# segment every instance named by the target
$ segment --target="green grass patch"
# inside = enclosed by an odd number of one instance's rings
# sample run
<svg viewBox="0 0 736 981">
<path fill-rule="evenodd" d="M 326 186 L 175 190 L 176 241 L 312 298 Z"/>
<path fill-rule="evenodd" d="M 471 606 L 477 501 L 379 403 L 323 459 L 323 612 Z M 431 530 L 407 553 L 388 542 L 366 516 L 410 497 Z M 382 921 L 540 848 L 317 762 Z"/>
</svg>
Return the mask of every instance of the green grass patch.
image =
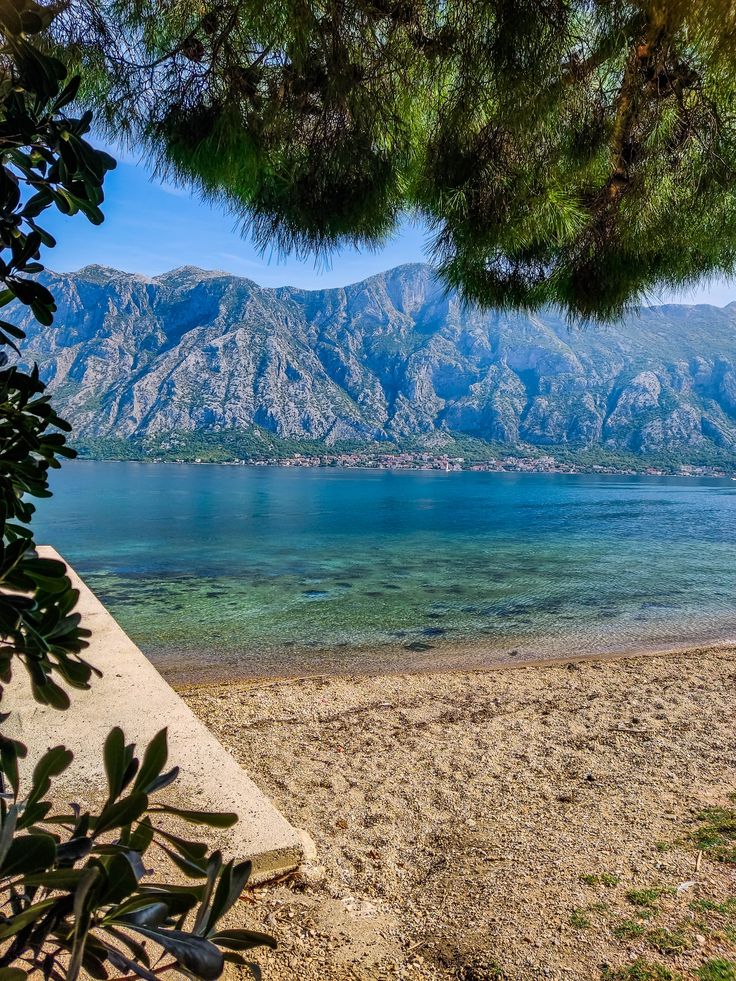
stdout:
<svg viewBox="0 0 736 981">
<path fill-rule="evenodd" d="M 695 846 L 715 861 L 736 865 L 736 810 L 725 807 L 709 807 L 700 812 L 697 816 L 699 823 L 698 827 L 692 832 L 690 837 Z"/>
<path fill-rule="evenodd" d="M 736 981 L 736 965 L 733 961 L 720 958 L 716 958 L 705 962 L 696 972 L 698 978 L 702 981 Z"/>
<path fill-rule="evenodd" d="M 600 881 L 602 885 L 608 888 L 612 888 L 620 884 L 621 878 L 617 874 L 604 872 L 600 876 Z"/>
<path fill-rule="evenodd" d="M 570 912 L 569 922 L 572 927 L 576 929 L 588 929 L 592 924 L 590 918 L 586 910 L 581 908 L 575 908 Z"/>
<path fill-rule="evenodd" d="M 616 886 L 620 883 L 620 876 L 613 873 L 605 872 L 598 874 L 589 873 L 580 875 L 579 879 L 583 883 L 590 886 L 604 886 L 607 888 L 612 888 Z"/>
<path fill-rule="evenodd" d="M 690 935 L 681 930 L 672 930 L 665 928 L 658 928 L 650 931 L 647 935 L 647 941 L 663 954 L 670 955 L 680 954 L 688 950 L 692 947 L 692 941 Z"/>
<path fill-rule="evenodd" d="M 667 891 L 664 887 L 650 887 L 648 888 L 628 890 L 625 895 L 628 902 L 636 907 L 645 908 L 650 908 L 654 906 L 659 898 Z"/>
<path fill-rule="evenodd" d="M 629 919 L 623 921 L 615 926 L 612 931 L 614 936 L 618 938 L 627 940 L 640 938 L 646 934 L 646 928 L 642 923 Z"/>
<path fill-rule="evenodd" d="M 657 915 L 658 911 L 656 906 L 652 906 L 648 907 L 639 907 L 636 911 L 636 915 L 639 920 L 646 921 L 653 919 Z"/>
<path fill-rule="evenodd" d="M 608 981 L 683 981 L 682 975 L 673 971 L 664 965 L 649 962 L 642 959 L 638 959 L 629 965 L 604 972 L 603 977 Z"/>
<path fill-rule="evenodd" d="M 719 915 L 728 917 L 736 915 L 736 897 L 729 897 L 727 900 L 721 901 L 705 898 L 693 900 L 689 905 L 690 909 L 696 912 L 711 912 Z"/>
<path fill-rule="evenodd" d="M 595 886 L 599 884 L 599 876 L 595 874 L 586 873 L 579 876 L 579 880 L 583 883 L 590 886 Z"/>
<path fill-rule="evenodd" d="M 584 907 L 577 907 L 572 910 L 569 919 L 570 925 L 578 929 L 585 929 L 592 926 L 590 914 L 597 913 L 604 913 L 609 909 L 608 904 L 603 902 L 597 902 Z"/>
</svg>

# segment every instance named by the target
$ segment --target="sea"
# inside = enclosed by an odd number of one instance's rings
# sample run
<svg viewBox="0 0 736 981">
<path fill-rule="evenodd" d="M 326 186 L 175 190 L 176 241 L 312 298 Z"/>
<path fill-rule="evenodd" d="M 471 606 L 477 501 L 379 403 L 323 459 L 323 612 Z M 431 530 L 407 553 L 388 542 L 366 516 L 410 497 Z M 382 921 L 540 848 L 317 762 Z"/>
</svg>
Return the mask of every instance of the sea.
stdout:
<svg viewBox="0 0 736 981">
<path fill-rule="evenodd" d="M 476 668 L 597 654 L 663 650 L 736 640 L 736 482 L 728 479 L 632 476 L 330 469 L 73 461 L 52 476 L 53 498 L 39 502 L 34 521 L 37 541 L 53 545 L 78 572 L 140 648 L 174 681 Z"/>
</svg>

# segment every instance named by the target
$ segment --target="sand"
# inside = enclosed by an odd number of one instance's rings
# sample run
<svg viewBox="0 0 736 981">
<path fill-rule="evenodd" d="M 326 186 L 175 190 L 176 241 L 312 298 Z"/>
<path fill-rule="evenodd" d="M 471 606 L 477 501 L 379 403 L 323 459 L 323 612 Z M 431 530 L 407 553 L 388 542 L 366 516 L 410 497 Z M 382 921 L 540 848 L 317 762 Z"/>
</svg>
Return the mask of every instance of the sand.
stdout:
<svg viewBox="0 0 736 981">
<path fill-rule="evenodd" d="M 295 826 L 306 828 L 317 843 L 318 859 L 305 874 L 255 891 L 242 901 L 243 922 L 276 934 L 281 948 L 258 958 L 269 981 L 403 978 L 480 980 L 549 978 L 594 980 L 644 958 L 690 980 L 709 958 L 736 958 L 736 918 L 697 911 L 704 898 L 722 902 L 736 895 L 736 867 L 700 856 L 691 839 L 697 812 L 707 805 L 736 806 L 727 796 L 736 792 L 736 646 L 669 655 L 568 663 L 484 672 L 314 678 L 181 688 L 182 696 Z M 633 904 L 631 889 L 663 889 L 644 906 Z"/>
</svg>

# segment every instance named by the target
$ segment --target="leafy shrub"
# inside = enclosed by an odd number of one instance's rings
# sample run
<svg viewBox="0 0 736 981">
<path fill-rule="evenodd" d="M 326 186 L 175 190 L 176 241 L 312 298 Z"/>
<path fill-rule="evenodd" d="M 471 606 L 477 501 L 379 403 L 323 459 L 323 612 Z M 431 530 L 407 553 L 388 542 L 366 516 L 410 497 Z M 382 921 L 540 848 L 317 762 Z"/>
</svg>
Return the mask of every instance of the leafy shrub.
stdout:
<svg viewBox="0 0 736 981">
<path fill-rule="evenodd" d="M 41 970 L 46 977 L 75 979 L 82 967 L 94 978 L 107 978 L 107 965 L 151 981 L 162 971 L 161 959 L 169 954 L 169 964 L 206 981 L 219 978 L 226 960 L 245 965 L 241 952 L 262 944 L 274 945 L 272 938 L 249 930 L 218 930 L 218 922 L 238 900 L 250 872 L 250 862 L 224 863 L 218 850 L 209 855 L 207 845 L 187 840 L 157 825 L 162 816 L 172 815 L 189 822 L 227 828 L 237 820 L 236 814 L 189 811 L 151 802 L 150 797 L 176 780 L 177 768 L 165 771 L 167 756 L 166 729 L 149 743 L 141 762 L 119 728 L 113 728 L 105 743 L 104 756 L 109 794 L 103 808 L 94 815 L 74 807 L 69 814 L 52 814 L 52 803 L 45 798 L 55 777 L 67 770 L 73 754 L 62 745 L 49 750 L 36 764 L 28 793 L 21 799 L 14 764 L 5 769 L 12 777 L 11 805 L 4 808 L 0 846 L 0 886 L 10 912 L 0 921 L 1 969 L 13 963 L 28 971 Z M 147 874 L 144 859 L 154 842 L 189 878 L 202 880 L 202 884 L 183 886 L 144 882 Z M 147 947 L 150 943 L 159 951 L 155 961 Z M 12 759 L 12 749 L 6 745 L 6 760 Z"/>
<path fill-rule="evenodd" d="M 172 818 L 226 828 L 237 816 L 176 809 L 150 799 L 176 779 L 177 768 L 166 771 L 167 749 L 165 730 L 152 739 L 140 760 L 117 727 L 110 732 L 103 751 L 109 793 L 102 809 L 93 814 L 72 805 L 69 813 L 56 814 L 47 795 L 54 779 L 69 767 L 73 754 L 63 746 L 52 748 L 36 764 L 28 789 L 22 793 L 21 766 L 27 748 L 0 731 L 0 981 L 19 981 L 38 970 L 46 981 L 74 981 L 82 968 L 94 978 L 107 979 L 109 967 L 151 981 L 172 969 L 208 981 L 219 977 L 227 960 L 246 965 L 242 952 L 274 940 L 252 931 L 218 929 L 218 921 L 237 901 L 248 877 L 251 864 L 227 862 L 201 842 L 183 839 L 158 822 Z M 59 10 L 28 0 L 4 0 L 0 5 L 0 308 L 16 300 L 29 308 L 40 324 L 51 326 L 56 308 L 52 294 L 33 276 L 41 271 L 40 248 L 56 244 L 36 219 L 52 205 L 68 216 L 81 213 L 95 224 L 102 222 L 103 180 L 115 161 L 85 141 L 93 119 L 90 111 L 75 119 L 66 114 L 79 92 L 79 78 L 67 79 L 66 67 L 34 41 Z M 35 699 L 58 710 L 70 705 L 68 689 L 87 689 L 96 671 L 82 656 L 89 635 L 75 610 L 78 597 L 61 562 L 37 556 L 30 522 L 35 508 L 28 498 L 49 497 L 48 472 L 74 453 L 65 442 L 69 426 L 54 413 L 36 367 L 26 372 L 0 349 L 0 681 L 7 684 L 18 661 L 26 668 Z M 148 880 L 144 859 L 154 844 L 193 882 L 182 886 Z M 24 333 L 12 323 L 0 319 L 0 346 L 18 353 Z M 0 713 L 0 726 L 9 714 Z"/>
</svg>

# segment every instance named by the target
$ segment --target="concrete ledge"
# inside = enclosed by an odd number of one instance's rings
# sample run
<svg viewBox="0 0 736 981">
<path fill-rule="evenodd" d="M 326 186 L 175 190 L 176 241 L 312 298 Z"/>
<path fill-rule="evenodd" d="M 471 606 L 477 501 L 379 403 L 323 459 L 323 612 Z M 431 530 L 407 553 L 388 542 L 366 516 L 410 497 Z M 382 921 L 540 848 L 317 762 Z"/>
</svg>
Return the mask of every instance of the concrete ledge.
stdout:
<svg viewBox="0 0 736 981">
<path fill-rule="evenodd" d="M 25 669 L 17 667 L 3 703 L 13 712 L 3 730 L 28 745 L 27 771 L 48 747 L 65 743 L 76 755 L 69 772 L 71 779 L 88 787 L 93 796 L 106 787 L 102 758 L 103 741 L 112 726 L 120 725 L 128 741 L 144 744 L 160 729 L 168 726 L 170 763 L 181 767 L 181 775 L 175 786 L 177 800 L 189 798 L 192 808 L 237 812 L 241 820 L 227 832 L 226 849 L 228 853 L 253 860 L 252 883 L 260 882 L 297 868 L 304 860 L 304 833 L 293 828 L 144 656 L 82 580 L 69 568 L 69 574 L 80 595 L 78 608 L 85 626 L 93 632 L 84 657 L 104 673 L 102 678 L 93 680 L 91 691 L 73 693 L 71 708 L 64 712 L 41 706 L 32 698 Z M 38 552 L 45 557 L 61 558 L 53 548 L 43 546 Z"/>
</svg>

